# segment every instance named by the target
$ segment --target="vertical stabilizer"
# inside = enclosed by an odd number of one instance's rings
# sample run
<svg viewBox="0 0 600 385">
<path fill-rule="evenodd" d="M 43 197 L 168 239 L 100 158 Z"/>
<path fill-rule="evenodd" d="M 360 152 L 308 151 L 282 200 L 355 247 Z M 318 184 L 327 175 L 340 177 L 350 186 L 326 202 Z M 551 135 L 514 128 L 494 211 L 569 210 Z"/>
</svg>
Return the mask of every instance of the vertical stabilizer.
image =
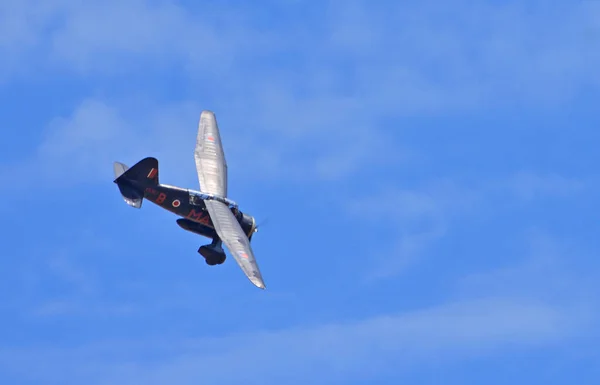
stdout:
<svg viewBox="0 0 600 385">
<path fill-rule="evenodd" d="M 148 157 L 140 161 L 130 168 L 124 164 L 119 162 L 114 162 L 114 170 L 115 178 L 114 182 L 117 184 L 123 198 L 127 204 L 135 208 L 141 208 L 143 200 L 145 187 L 159 184 L 158 173 L 158 162 L 156 158 Z"/>
</svg>

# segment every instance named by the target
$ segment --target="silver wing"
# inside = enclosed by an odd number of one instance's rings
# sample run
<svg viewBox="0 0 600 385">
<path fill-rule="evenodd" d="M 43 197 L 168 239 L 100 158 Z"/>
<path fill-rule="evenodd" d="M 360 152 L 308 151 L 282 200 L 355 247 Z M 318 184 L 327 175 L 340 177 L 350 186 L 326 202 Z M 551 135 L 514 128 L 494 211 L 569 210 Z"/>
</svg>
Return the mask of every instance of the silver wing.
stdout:
<svg viewBox="0 0 600 385">
<path fill-rule="evenodd" d="M 254 285 L 261 289 L 265 289 L 265 285 L 251 248 L 247 235 L 244 232 L 228 206 L 219 201 L 213 200 L 205 200 L 205 204 L 209 213 L 216 231 L 219 236 L 245 274 Z"/>
<path fill-rule="evenodd" d="M 201 114 L 198 129 L 196 145 L 194 154 L 200 187 L 200 192 L 212 194 L 223 197 L 227 197 L 227 164 L 225 158 L 215 114 L 213 112 L 204 110 Z"/>
<path fill-rule="evenodd" d="M 201 192 L 227 198 L 227 166 L 215 115 L 212 111 L 205 111 L 201 112 L 195 151 L 195 158 L 199 183 Z M 247 236 L 244 232 L 228 206 L 221 201 L 209 199 L 204 201 L 216 231 L 219 237 L 233 256 L 238 264 L 253 284 L 262 289 L 266 288 L 256 262 Z"/>
</svg>

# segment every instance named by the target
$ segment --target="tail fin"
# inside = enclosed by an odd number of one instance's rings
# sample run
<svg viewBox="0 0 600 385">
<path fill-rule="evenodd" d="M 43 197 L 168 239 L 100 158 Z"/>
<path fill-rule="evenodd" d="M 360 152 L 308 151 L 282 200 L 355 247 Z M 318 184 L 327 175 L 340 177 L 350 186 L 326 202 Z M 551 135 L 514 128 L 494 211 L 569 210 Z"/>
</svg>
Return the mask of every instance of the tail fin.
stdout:
<svg viewBox="0 0 600 385">
<path fill-rule="evenodd" d="M 115 182 L 118 186 L 122 196 L 126 203 L 131 206 L 137 208 L 141 208 L 144 195 L 144 191 L 147 186 L 157 185 L 159 183 L 158 174 L 158 162 L 156 158 L 149 157 L 143 159 L 130 168 L 119 162 L 114 163 Z"/>
</svg>

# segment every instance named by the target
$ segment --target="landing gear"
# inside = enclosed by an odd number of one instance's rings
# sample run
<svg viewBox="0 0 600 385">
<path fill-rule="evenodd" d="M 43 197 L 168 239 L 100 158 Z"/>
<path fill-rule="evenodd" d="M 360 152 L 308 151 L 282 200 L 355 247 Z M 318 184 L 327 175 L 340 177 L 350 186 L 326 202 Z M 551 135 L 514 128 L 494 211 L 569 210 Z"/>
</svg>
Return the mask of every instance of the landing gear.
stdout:
<svg viewBox="0 0 600 385">
<path fill-rule="evenodd" d="M 202 255 L 205 259 L 206 263 L 210 266 L 219 265 L 224 263 L 226 259 L 225 253 L 222 247 L 222 243 L 219 238 L 215 238 L 210 245 L 206 245 L 202 246 L 198 249 L 198 253 Z"/>
</svg>

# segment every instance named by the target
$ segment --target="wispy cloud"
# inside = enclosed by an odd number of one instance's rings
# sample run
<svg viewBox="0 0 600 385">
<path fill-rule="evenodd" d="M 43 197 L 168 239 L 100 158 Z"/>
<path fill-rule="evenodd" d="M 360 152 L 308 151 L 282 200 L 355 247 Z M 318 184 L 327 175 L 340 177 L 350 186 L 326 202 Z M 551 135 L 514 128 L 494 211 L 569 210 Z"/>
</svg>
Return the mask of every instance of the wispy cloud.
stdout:
<svg viewBox="0 0 600 385">
<path fill-rule="evenodd" d="M 61 107 L 67 114 L 44 110 L 44 135 L 19 159 L 2 167 L 1 174 L 21 187 L 70 188 L 112 180 L 112 162 L 117 159 L 130 165 L 145 156 L 158 156 L 165 182 L 193 187 L 197 185 L 192 154 L 199 111 L 206 108 L 216 111 L 234 181 L 302 186 L 296 210 L 305 210 L 315 192 L 335 197 L 328 213 L 342 226 L 336 203 L 352 214 L 362 213 L 359 233 L 382 243 L 369 248 L 367 256 L 345 253 L 342 263 L 373 279 L 370 286 L 351 281 L 353 288 L 376 291 L 394 283 L 388 280 L 429 257 L 432 249 L 453 234 L 459 222 L 472 218 L 474 224 L 459 242 L 470 243 L 482 218 L 494 223 L 507 206 L 518 209 L 550 198 L 571 199 L 586 191 L 591 180 L 557 172 L 542 172 L 530 164 L 503 170 L 503 175 L 482 172 L 465 181 L 464 173 L 440 167 L 433 175 L 420 175 L 418 158 L 435 163 L 435 151 L 418 152 L 406 130 L 415 117 L 478 116 L 490 110 L 513 115 L 507 107 L 554 107 L 599 84 L 600 9 L 595 2 L 471 4 L 465 1 L 385 4 L 364 1 L 309 3 L 302 1 L 251 6 L 234 3 L 193 5 L 161 0 L 113 0 L 81 3 L 58 0 L 9 0 L 0 4 L 0 83 L 29 84 L 47 75 L 77 83 L 88 97 Z M 444 361 L 554 346 L 590 329 L 598 301 L 586 292 L 594 277 L 567 268 L 574 253 L 545 237 L 534 237 L 530 251 L 520 245 L 497 260 L 482 257 L 497 245 L 486 245 L 438 266 L 432 279 L 450 282 L 469 276 L 427 302 L 439 305 L 423 309 L 415 292 L 414 310 L 403 309 L 393 300 L 383 299 L 377 315 L 307 327 L 297 320 L 256 324 L 248 322 L 252 312 L 271 317 L 249 306 L 201 320 L 185 308 L 218 309 L 223 297 L 250 298 L 223 283 L 208 294 L 182 279 L 177 287 L 165 284 L 162 291 L 149 276 L 115 278 L 118 255 L 101 268 L 56 251 L 63 241 L 51 240 L 15 271 L 26 270 L 19 293 L 6 308 L 40 324 L 80 325 L 81 317 L 89 321 L 89 332 L 64 341 L 51 338 L 4 346 L 0 351 L 1 371 L 45 383 L 131 384 L 178 383 L 333 383 L 353 379 L 368 382 L 382 375 L 400 376 L 405 370 Z M 119 339 L 127 332 L 101 327 L 98 315 L 148 320 L 166 315 L 190 321 L 180 331 L 140 327 L 130 340 Z M 308 260 L 291 247 L 303 233 L 282 246 L 276 238 L 279 274 L 305 274 L 288 263 Z M 328 230 L 315 221 L 310 229 L 325 235 L 310 240 L 322 257 L 337 250 L 327 243 Z M 244 325 L 242 333 L 211 329 L 221 318 Z M 318 266 L 319 279 L 350 285 L 351 280 Z M 302 287 L 288 287 L 290 297 L 306 301 L 307 315 L 315 306 Z M 453 128 L 444 124 L 423 124 L 419 135 L 435 135 Z M 522 229 L 507 231 L 498 224 L 488 231 L 511 241 Z M 268 292 L 258 302 L 246 301 L 264 309 L 276 309 Z M 290 190 L 283 189 L 263 194 L 266 201 L 281 199 Z M 416 176 L 399 182 L 408 163 Z M 459 265 L 448 278 L 440 271 L 451 264 Z M 81 223 L 64 221 L 68 235 Z M 132 286 L 104 291 L 112 283 Z M 347 300 L 347 292 L 330 298 Z M 409 287 L 420 292 L 427 283 Z M 481 126 L 486 132 L 504 127 Z M 469 265 L 476 258 L 485 267 Z"/>
<path fill-rule="evenodd" d="M 210 330 L 199 328 L 192 332 L 171 330 L 167 334 L 144 333 L 138 338 L 119 339 L 114 337 L 100 342 L 57 343 L 50 347 L 5 347 L 0 350 L 0 367 L 3 372 L 34 381 L 49 383 L 129 384 L 135 382 L 151 384 L 173 381 L 184 384 L 197 382 L 199 375 L 205 381 L 216 384 L 247 382 L 300 384 L 310 380 L 319 384 L 344 383 L 350 380 L 373 381 L 383 377 L 401 378 L 405 373 L 425 365 L 451 363 L 474 357 L 495 357 L 543 348 L 549 349 L 590 333 L 597 320 L 597 300 L 588 289 L 595 276 L 569 266 L 569 260 L 577 259 L 571 245 L 541 232 L 527 234 L 523 257 L 517 264 L 496 260 L 498 267 L 464 277 L 435 305 L 398 311 L 396 304 L 375 316 L 319 324 L 308 327 L 292 323 L 275 329 L 262 328 L 210 337 Z M 46 302 L 31 315 L 45 319 L 58 316 L 79 317 L 138 315 L 150 314 L 148 304 L 132 306 L 125 301 L 103 302 L 95 298 L 93 302 L 63 301 Z M 80 283 L 82 274 L 63 262 L 59 271 L 67 282 Z M 189 303 L 189 289 L 183 294 L 183 302 Z M 238 370 L 228 370 L 234 362 Z"/>
<path fill-rule="evenodd" d="M 430 361 L 433 355 L 440 360 L 454 360 L 461 357 L 501 354 L 507 349 L 524 349 L 551 345 L 582 331 L 580 320 L 576 312 L 528 301 L 508 301 L 499 299 L 459 302 L 423 310 L 373 318 L 352 322 L 324 325 L 313 329 L 298 328 L 259 332 L 221 337 L 163 341 L 112 341 L 105 345 L 85 345 L 81 347 L 32 351 L 5 350 L 1 353 L 4 369 L 34 379 L 44 379 L 46 383 L 77 383 L 83 379 L 92 384 L 128 384 L 134 382 L 153 384 L 175 381 L 182 384 L 196 383 L 198 377 L 211 384 L 256 383 L 304 383 L 309 379 L 315 383 L 329 383 L 353 379 L 373 380 L 386 375 L 398 376 L 406 370 Z M 159 359 L 138 360 L 142 351 L 148 356 Z M 370 358 L 374 355 L 380 358 L 374 362 Z M 228 370 L 233 363 L 237 370 Z M 319 376 L 313 376 L 318 368 Z"/>
<path fill-rule="evenodd" d="M 372 257 L 373 262 L 364 279 L 367 282 L 375 282 L 380 280 L 393 278 L 407 271 L 412 267 L 422 261 L 423 257 L 435 243 L 447 234 L 447 229 L 440 224 L 435 224 L 436 227 L 418 230 L 398 230 L 391 242 L 385 242 L 383 247 L 378 247 L 378 252 L 373 253 Z"/>
<path fill-rule="evenodd" d="M 368 106 L 407 111 L 429 110 L 461 105 L 473 105 L 483 98 L 486 102 L 510 101 L 507 97 L 546 99 L 550 89 L 554 98 L 568 97 L 575 88 L 583 87 L 593 79 L 600 55 L 591 50 L 600 37 L 597 5 L 592 1 L 576 3 L 560 2 L 550 7 L 518 3 L 475 5 L 462 1 L 431 5 L 430 2 L 415 4 L 371 3 L 363 1 L 343 2 L 329 1 L 307 10 L 302 2 L 286 6 L 303 11 L 304 18 L 314 26 L 307 30 L 304 23 L 282 23 L 272 32 L 261 29 L 261 9 L 242 5 L 204 5 L 197 9 L 166 1 L 155 2 L 140 0 L 94 2 L 83 4 L 55 0 L 50 2 L 8 2 L 2 13 L 12 22 L 5 24 L 7 41 L 31 42 L 27 44 L 4 45 L 7 53 L 43 48 L 56 63 L 84 73 L 120 73 L 150 63 L 155 69 L 174 63 L 196 73 L 209 71 L 211 76 L 235 73 L 227 85 L 239 84 L 239 77 L 257 69 L 257 60 L 270 69 L 269 63 L 284 53 L 297 56 L 296 64 L 283 61 L 283 69 L 256 73 L 246 81 L 253 89 L 266 80 L 296 73 L 298 81 L 285 76 L 286 83 L 308 80 L 308 86 L 343 86 L 337 83 L 335 73 L 342 70 L 355 78 L 352 94 L 372 101 Z M 271 4 L 264 7 L 285 21 L 286 13 L 282 7 Z M 374 96 L 378 94 L 381 101 L 376 104 Z"/>
<path fill-rule="evenodd" d="M 4 166 L 4 174 L 14 180 L 32 183 L 43 181 L 52 183 L 56 187 L 68 187 L 74 184 L 105 181 L 111 178 L 112 162 L 116 160 L 124 161 L 131 165 L 147 155 L 159 158 L 161 168 L 171 181 L 184 181 L 195 184 L 195 171 L 193 167 L 193 149 L 200 111 L 209 107 L 186 101 L 172 103 L 168 105 L 158 105 L 133 98 L 128 102 L 116 104 L 94 99 L 84 100 L 67 116 L 54 118 L 47 126 L 42 140 L 30 155 L 12 164 Z M 231 165 L 231 172 L 251 180 L 281 180 L 295 182 L 311 182 L 344 179 L 366 165 L 388 165 L 392 162 L 404 161 L 409 156 L 390 151 L 392 143 L 376 135 L 361 136 L 354 128 L 336 142 L 331 133 L 322 135 L 317 132 L 314 137 L 298 138 L 293 135 L 272 133 L 266 128 L 249 134 L 243 117 L 233 119 L 218 113 L 218 117 L 228 161 Z M 252 128 L 261 122 L 252 120 Z M 28 183 L 21 183 L 24 188 Z"/>
<path fill-rule="evenodd" d="M 599 12 L 596 2 L 560 2 L 548 7 L 521 3 L 475 5 L 462 1 L 431 5 L 427 2 L 418 4 L 371 3 L 363 1 L 344 2 L 330 1 L 309 8 L 301 2 L 287 5 L 300 11 L 313 28 L 307 29 L 304 23 L 281 23 L 275 31 L 265 31 L 261 26 L 261 9 L 242 5 L 209 5 L 192 9 L 172 2 L 137 0 L 78 3 L 59 1 L 41 2 L 32 0 L 28 2 L 6 1 L 0 14 L 4 17 L 4 56 L 21 59 L 26 67 L 28 57 L 20 57 L 23 51 L 40 54 L 43 62 L 84 73 L 123 73 L 145 67 L 152 69 L 171 69 L 170 65 L 181 67 L 203 80 L 216 79 L 230 97 L 250 104 L 248 110 L 255 110 L 257 102 L 303 101 L 324 112 L 320 102 L 334 98 L 338 110 L 385 113 L 391 115 L 445 111 L 487 103 L 568 98 L 579 89 L 599 80 L 596 71 L 600 55 L 593 49 L 600 39 Z M 285 20 L 285 10 L 275 5 L 264 5 L 266 9 Z M 283 55 L 289 55 L 295 60 L 283 60 Z"/>
<path fill-rule="evenodd" d="M 594 181 L 586 178 L 585 180 L 554 174 L 544 174 L 540 175 L 530 172 L 519 172 L 508 180 L 504 181 L 504 189 L 500 185 L 499 187 L 515 196 L 521 200 L 530 201 L 546 196 L 555 197 L 568 197 L 583 192 L 585 188 L 590 186 Z"/>
<path fill-rule="evenodd" d="M 207 108 L 217 110 L 228 130 L 234 130 L 239 143 L 230 137 L 228 145 L 251 163 L 245 171 L 274 178 L 336 180 L 352 176 L 358 171 L 381 164 L 391 169 L 411 155 L 411 149 L 394 141 L 383 120 L 416 115 L 445 114 L 516 103 L 543 103 L 564 100 L 598 80 L 596 72 L 600 59 L 594 48 L 600 40 L 596 6 L 590 2 L 529 9 L 521 3 L 497 5 L 456 3 L 442 5 L 444 12 L 434 12 L 440 5 L 376 5 L 358 0 L 342 6 L 334 0 L 303 13 L 313 27 L 308 30 L 303 23 L 282 23 L 275 33 L 261 28 L 260 10 L 241 6 L 203 6 L 202 10 L 192 10 L 175 3 L 130 0 L 80 4 L 56 1 L 38 9 L 35 1 L 27 7 L 5 8 L 12 36 L 30 44 L 3 45 L 5 56 L 17 59 L 24 71 L 33 52 L 42 58 L 35 63 L 45 63 L 61 73 L 72 70 L 86 78 L 86 74 L 110 76 L 134 75 L 141 67 L 151 71 L 186 71 L 187 81 L 211 94 L 211 103 L 194 103 L 196 109 Z M 147 111 L 130 114 L 127 125 L 155 144 L 166 137 L 148 133 Z M 126 106 L 107 98 L 105 114 L 123 111 Z M 284 10 L 271 4 L 273 14 L 285 16 Z M 158 114 L 163 108 L 158 100 L 150 108 Z M 172 157 L 182 151 L 174 148 L 167 153 Z M 74 109 L 73 118 L 77 118 L 81 106 Z M 303 8 L 302 2 L 288 6 Z M 108 120 L 115 127 L 124 124 Z"/>
<path fill-rule="evenodd" d="M 342 201 L 344 211 L 350 215 L 359 212 L 363 213 L 362 218 L 376 226 L 383 226 L 386 230 L 382 234 L 395 234 L 394 240 L 391 244 L 385 243 L 385 248 L 379 251 L 379 261 L 368 275 L 369 279 L 394 277 L 421 259 L 426 250 L 447 234 L 454 224 L 464 219 L 494 216 L 508 206 L 532 204 L 538 199 L 552 198 L 567 199 L 583 193 L 596 185 L 593 179 L 583 179 L 569 178 L 554 174 L 537 174 L 529 172 L 518 172 L 510 176 L 485 179 L 470 183 L 459 183 L 450 178 L 424 180 L 421 185 L 410 188 L 399 188 L 391 185 L 372 194 L 364 194 L 360 197 Z"/>
<path fill-rule="evenodd" d="M 200 109 L 186 102 L 165 106 L 155 111 L 150 108 L 145 114 L 138 110 L 148 107 L 127 103 L 121 108 L 97 100 L 91 99 L 82 101 L 70 115 L 53 119 L 46 129 L 41 141 L 30 155 L 14 164 L 5 166 L 4 174 L 10 174 L 10 179 L 20 181 L 21 187 L 29 187 L 29 183 L 38 183 L 42 181 L 56 187 L 69 187 L 77 184 L 112 180 L 112 162 L 117 160 L 124 161 L 131 165 L 146 156 L 156 156 L 162 161 L 161 168 L 167 169 L 167 174 L 176 180 L 187 174 L 194 180 L 193 153 L 197 123 Z M 187 153 L 181 150 L 188 148 Z"/>
<path fill-rule="evenodd" d="M 590 253 L 578 242 L 551 236 L 537 229 L 532 229 L 523 235 L 522 240 L 517 244 L 522 245 L 517 256 L 509 256 L 504 260 L 495 261 L 495 266 L 483 272 L 469 274 L 460 280 L 459 293 L 473 298 L 495 296 L 500 296 L 524 298 L 532 298 L 549 303 L 560 304 L 569 304 L 575 307 L 587 307 L 585 311 L 596 312 L 598 303 L 593 296 L 593 283 L 597 278 L 597 273 L 586 268 L 594 258 L 586 254 Z M 515 258 L 519 259 L 515 264 Z"/>
</svg>

